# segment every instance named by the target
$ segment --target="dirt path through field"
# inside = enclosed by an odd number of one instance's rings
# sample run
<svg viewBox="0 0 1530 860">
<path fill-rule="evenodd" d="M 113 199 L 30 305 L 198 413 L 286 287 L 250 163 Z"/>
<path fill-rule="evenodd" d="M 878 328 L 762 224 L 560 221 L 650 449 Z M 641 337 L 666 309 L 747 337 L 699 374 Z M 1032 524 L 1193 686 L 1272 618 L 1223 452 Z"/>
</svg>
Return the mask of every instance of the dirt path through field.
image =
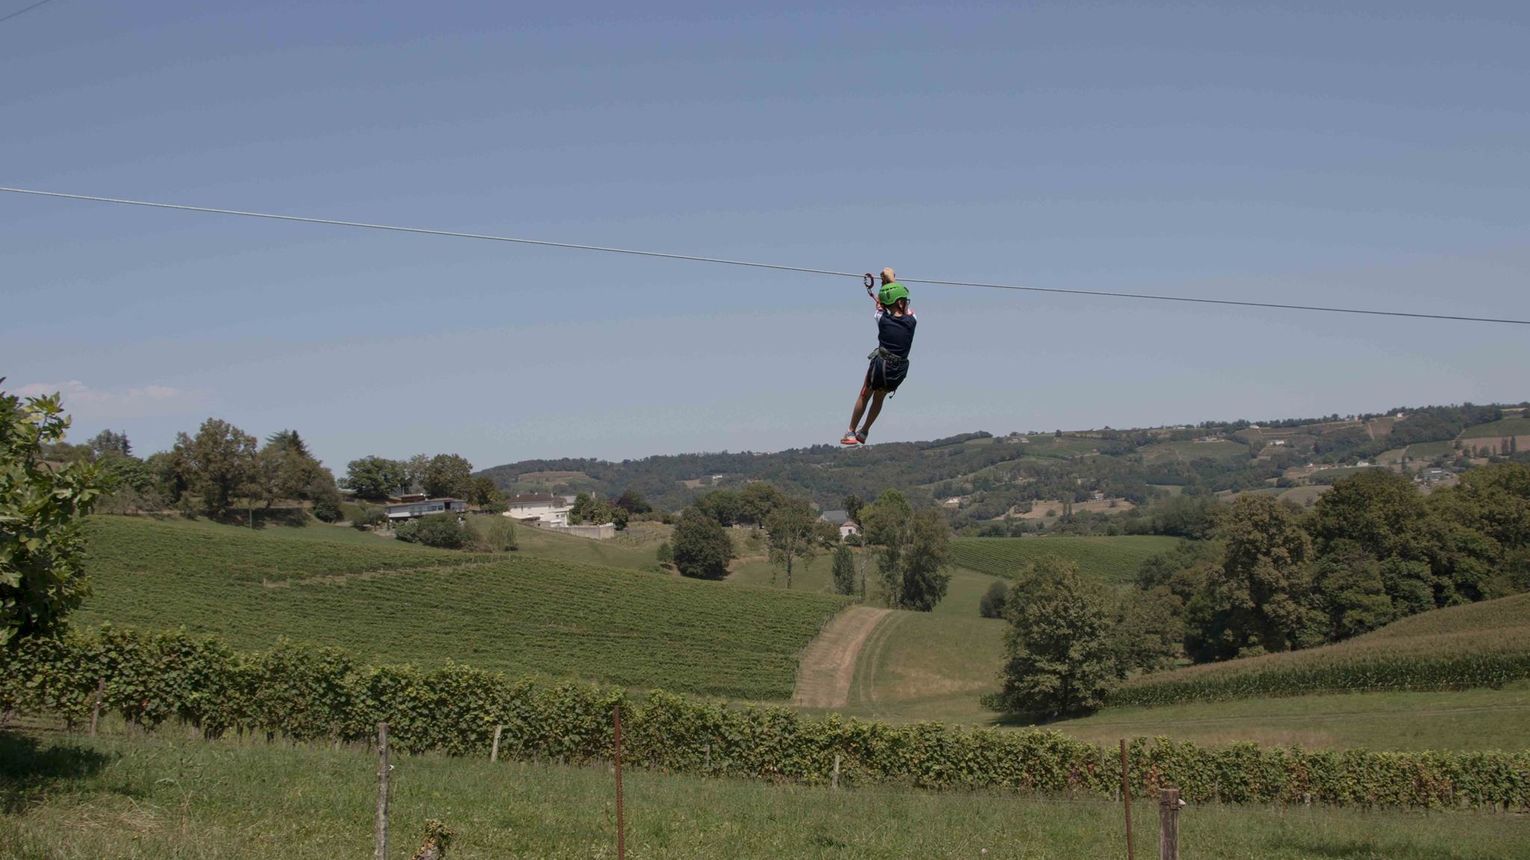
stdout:
<svg viewBox="0 0 1530 860">
<path fill-rule="evenodd" d="M 874 630 L 891 614 L 891 610 L 860 606 L 848 609 L 834 618 L 804 650 L 798 670 L 792 703 L 797 706 L 817 708 L 843 707 L 847 704 L 858 658 L 862 648 Z"/>
</svg>

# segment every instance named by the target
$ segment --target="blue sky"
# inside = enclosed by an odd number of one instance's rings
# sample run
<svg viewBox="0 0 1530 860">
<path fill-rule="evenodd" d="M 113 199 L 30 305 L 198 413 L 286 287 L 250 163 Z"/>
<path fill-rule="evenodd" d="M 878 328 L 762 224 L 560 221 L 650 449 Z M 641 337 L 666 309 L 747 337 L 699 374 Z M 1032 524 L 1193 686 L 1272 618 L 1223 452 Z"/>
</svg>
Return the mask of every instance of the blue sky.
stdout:
<svg viewBox="0 0 1530 860">
<path fill-rule="evenodd" d="M 0 25 L 0 185 L 675 251 L 856 271 L 892 266 L 907 276 L 1529 318 L 1530 10 L 1520 3 L 1002 4 L 556 4 L 109 3 L 57 0 Z M 458 451 L 481 467 L 528 457 L 629 457 L 697 450 L 771 450 L 838 439 L 874 337 L 863 293 L 851 280 L 0 195 L 0 369 L 9 390 L 63 389 L 81 439 L 104 427 L 125 429 L 144 453 L 215 414 L 260 435 L 295 427 L 334 469 L 360 455 Z M 908 383 L 883 413 L 872 441 L 954 434 L 1345 413 L 1406 404 L 1527 399 L 1530 336 L 1521 328 L 914 286 L 921 322 Z"/>
</svg>

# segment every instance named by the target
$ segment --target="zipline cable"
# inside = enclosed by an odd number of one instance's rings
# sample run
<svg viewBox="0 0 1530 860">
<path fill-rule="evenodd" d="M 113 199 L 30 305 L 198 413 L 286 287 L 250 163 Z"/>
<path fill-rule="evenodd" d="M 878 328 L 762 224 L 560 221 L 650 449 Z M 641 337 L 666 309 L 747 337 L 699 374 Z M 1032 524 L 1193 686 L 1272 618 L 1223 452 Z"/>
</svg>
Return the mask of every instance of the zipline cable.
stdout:
<svg viewBox="0 0 1530 860">
<path fill-rule="evenodd" d="M 20 9 L 0 17 L 0 23 L 13 19 L 53 1 L 51 0 L 39 0 L 39 1 Z"/>
<path fill-rule="evenodd" d="M 779 264 L 508 236 L 241 210 L 0 186 L 0 192 L 61 199 L 292 222 L 507 243 L 763 269 L 854 278 L 864 277 L 858 273 Z M 1212 298 L 949 280 L 903 278 L 905 283 L 1029 292 L 1256 308 L 1483 323 L 1530 325 L 1530 320 L 1495 317 L 1486 317 Z"/>
</svg>

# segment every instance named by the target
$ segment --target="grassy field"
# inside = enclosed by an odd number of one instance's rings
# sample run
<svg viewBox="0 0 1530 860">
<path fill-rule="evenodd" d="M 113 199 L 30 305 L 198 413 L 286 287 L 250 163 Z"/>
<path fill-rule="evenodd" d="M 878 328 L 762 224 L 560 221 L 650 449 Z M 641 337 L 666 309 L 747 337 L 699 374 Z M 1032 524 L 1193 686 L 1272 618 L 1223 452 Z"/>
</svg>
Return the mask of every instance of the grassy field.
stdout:
<svg viewBox="0 0 1530 860">
<path fill-rule="evenodd" d="M 1423 672 L 1434 665 L 1455 666 L 1461 671 L 1471 670 L 1477 657 L 1513 660 L 1521 667 L 1530 665 L 1530 593 L 1485 602 L 1432 611 L 1402 619 L 1376 631 L 1334 645 L 1209 664 L 1142 676 L 1129 681 L 1121 691 L 1181 690 L 1175 698 L 1253 698 L 1278 694 L 1272 684 L 1283 688 L 1299 687 L 1301 693 L 1342 692 L 1421 686 L 1410 677 L 1428 678 Z M 1517 681 L 1522 675 L 1498 675 L 1502 682 Z"/>
<path fill-rule="evenodd" d="M 153 737 L 80 738 L 0 732 L 0 856 L 9 860 L 106 860 L 136 858 L 319 860 L 365 856 L 371 851 L 376 759 L 366 751 Z M 900 858 L 911 857 L 1058 858 L 1107 857 L 1124 855 L 1120 805 L 1107 801 L 870 789 L 842 791 L 628 771 L 625 781 L 628 856 L 635 858 Z M 451 858 L 614 857 L 613 787 L 610 769 L 401 755 L 394 760 L 390 814 L 391 857 L 407 857 L 418 844 L 424 820 L 438 817 L 457 833 Z M 1517 816 L 1465 813 L 1423 814 L 1306 808 L 1239 807 L 1210 804 L 1187 807 L 1180 816 L 1180 840 L 1184 857 L 1277 860 L 1513 860 L 1530 857 L 1530 828 Z M 1151 855 L 1158 825 L 1151 803 L 1141 803 L 1133 827 L 1139 856 Z"/>
<path fill-rule="evenodd" d="M 1207 442 L 1183 441 L 1159 443 L 1142 447 L 1139 451 L 1145 462 L 1190 461 L 1197 459 L 1210 459 L 1228 462 L 1250 458 L 1250 449 L 1245 445 L 1233 441 L 1220 439 Z"/>
<path fill-rule="evenodd" d="M 1454 453 L 1455 447 L 1454 443 L 1450 441 L 1442 441 L 1440 442 L 1417 443 L 1409 446 L 1406 450 L 1406 455 L 1411 459 L 1431 460 L 1438 457 L 1448 456 Z"/>
<path fill-rule="evenodd" d="M 997 715 L 980 707 L 980 695 L 998 689 L 997 676 L 1003 660 L 1003 638 L 1007 625 L 1001 620 L 980 618 L 975 611 L 969 616 L 897 611 L 875 629 L 859 654 L 847 714 L 895 722 L 934 721 L 972 724 L 991 723 Z"/>
<path fill-rule="evenodd" d="M 673 528 L 659 523 L 642 522 L 630 524 L 629 529 L 608 540 L 596 540 L 520 525 L 515 528 L 519 555 L 637 570 L 649 570 L 657 564 L 656 554 L 659 545 L 670 538 Z"/>
<path fill-rule="evenodd" d="M 238 648 L 267 648 L 280 636 L 346 648 L 364 659 L 431 666 L 454 660 L 513 674 L 533 673 L 752 699 L 789 698 L 799 651 L 843 602 L 827 596 L 737 587 L 513 554 L 492 557 L 423 549 L 341 529 L 272 528 L 253 532 L 228 526 L 104 517 L 89 521 L 93 593 L 77 613 L 80 623 L 110 622 L 153 628 L 184 626 L 193 632 L 219 635 Z"/>
<path fill-rule="evenodd" d="M 1172 549 L 1179 539 L 1161 536 L 1050 536 L 1034 538 L 957 538 L 952 542 L 954 560 L 957 565 L 979 572 L 1001 577 L 1014 577 L 1025 564 L 1046 554 L 1074 561 L 1083 573 L 1116 585 L 1131 582 L 1139 565 L 1149 556 Z"/>
</svg>

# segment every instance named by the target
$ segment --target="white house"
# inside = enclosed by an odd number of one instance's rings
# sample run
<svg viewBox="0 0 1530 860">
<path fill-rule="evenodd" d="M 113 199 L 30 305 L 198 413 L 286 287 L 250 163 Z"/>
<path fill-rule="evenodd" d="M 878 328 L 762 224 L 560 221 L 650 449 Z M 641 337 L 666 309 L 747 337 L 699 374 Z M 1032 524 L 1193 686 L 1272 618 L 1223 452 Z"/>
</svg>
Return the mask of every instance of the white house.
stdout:
<svg viewBox="0 0 1530 860">
<path fill-rule="evenodd" d="M 573 505 L 562 496 L 543 494 L 524 494 L 515 496 L 507 500 L 507 509 L 504 516 L 514 519 L 539 525 L 568 526 L 568 516 Z"/>
<path fill-rule="evenodd" d="M 839 529 L 840 540 L 842 541 L 853 535 L 861 535 L 861 528 L 854 520 L 847 520 L 840 524 Z"/>
</svg>

